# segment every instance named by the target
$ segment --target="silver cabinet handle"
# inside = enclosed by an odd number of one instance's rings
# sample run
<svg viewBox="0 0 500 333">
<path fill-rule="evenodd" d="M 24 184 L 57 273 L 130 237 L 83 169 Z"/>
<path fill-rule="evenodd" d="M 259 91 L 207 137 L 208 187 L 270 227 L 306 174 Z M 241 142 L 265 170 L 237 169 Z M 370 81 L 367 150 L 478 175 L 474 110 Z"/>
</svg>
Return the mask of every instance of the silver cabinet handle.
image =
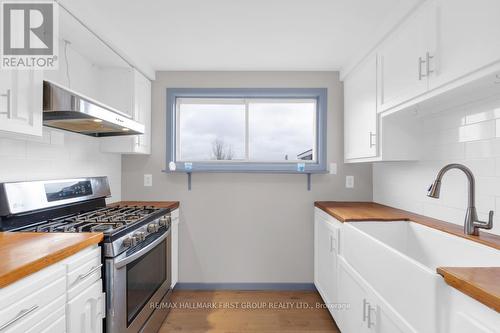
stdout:
<svg viewBox="0 0 500 333">
<path fill-rule="evenodd" d="M 423 79 L 422 78 L 426 77 L 426 75 L 422 73 L 422 64 L 426 63 L 426 60 L 422 59 L 422 57 L 419 57 L 418 62 L 418 68 L 419 72 L 418 75 L 418 79 L 419 81 Z"/>
<path fill-rule="evenodd" d="M 431 56 L 429 52 L 427 52 L 426 55 L 426 74 L 428 77 L 431 73 L 435 72 L 434 71 L 430 69 L 430 60 L 434 58 L 434 56 Z"/>
<path fill-rule="evenodd" d="M 369 303 L 365 300 L 367 299 L 363 299 L 363 322 L 365 322 L 368 317 L 366 308 L 368 304 L 369 307 Z"/>
<path fill-rule="evenodd" d="M 370 131 L 369 133 L 370 139 L 370 148 L 374 147 L 377 144 L 375 143 L 374 143 L 372 139 L 374 138 L 372 137 L 376 137 L 376 133 L 374 133 Z"/>
<path fill-rule="evenodd" d="M 368 309 L 367 313 L 368 311 L 367 323 L 367 327 L 370 328 L 373 326 L 375 326 L 375 322 L 372 322 L 372 310 L 374 310 L 374 308 L 372 308 L 368 303 Z"/>
<path fill-rule="evenodd" d="M 87 272 L 83 274 L 81 274 L 75 279 L 71 285 L 72 286 L 73 286 L 78 282 L 81 280 L 82 280 L 94 273 L 102 267 L 102 264 L 100 264 L 98 265 L 93 267 Z"/>
<path fill-rule="evenodd" d="M 3 114 L 5 113 L 9 119 L 12 118 L 11 101 L 11 90 L 9 89 L 7 89 L 5 94 L 1 94 L 0 96 L 2 97 L 6 97 L 7 101 L 7 108 L 6 112 L 0 112 Z"/>
<path fill-rule="evenodd" d="M 23 318 L 29 314 L 37 309 L 38 309 L 39 305 L 35 305 L 30 308 L 21 310 L 15 317 L 4 324 L 0 327 L 0 331 L 4 330 L 5 329 L 19 320 Z"/>
</svg>

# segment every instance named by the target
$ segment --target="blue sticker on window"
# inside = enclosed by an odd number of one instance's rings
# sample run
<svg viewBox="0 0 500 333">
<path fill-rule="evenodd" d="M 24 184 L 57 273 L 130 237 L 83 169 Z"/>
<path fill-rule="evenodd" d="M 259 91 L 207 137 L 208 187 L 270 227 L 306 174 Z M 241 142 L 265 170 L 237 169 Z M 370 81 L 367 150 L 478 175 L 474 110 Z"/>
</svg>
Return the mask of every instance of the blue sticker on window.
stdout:
<svg viewBox="0 0 500 333">
<path fill-rule="evenodd" d="M 192 167 L 193 167 L 191 162 L 185 162 L 184 165 L 185 170 L 188 171 L 192 171 Z"/>
<path fill-rule="evenodd" d="M 297 163 L 297 171 L 300 172 L 304 172 L 305 170 L 305 163 Z"/>
</svg>

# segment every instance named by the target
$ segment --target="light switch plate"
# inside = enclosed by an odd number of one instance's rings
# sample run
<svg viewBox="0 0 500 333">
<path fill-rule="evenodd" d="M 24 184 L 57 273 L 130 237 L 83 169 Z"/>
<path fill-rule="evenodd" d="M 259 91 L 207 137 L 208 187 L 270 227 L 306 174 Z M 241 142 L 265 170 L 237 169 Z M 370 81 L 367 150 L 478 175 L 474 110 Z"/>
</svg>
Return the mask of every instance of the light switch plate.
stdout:
<svg viewBox="0 0 500 333">
<path fill-rule="evenodd" d="M 153 180 L 152 178 L 152 174 L 144 174 L 144 186 L 146 187 L 150 187 L 154 184 L 152 184 Z"/>
<path fill-rule="evenodd" d="M 330 163 L 329 172 L 331 174 L 332 174 L 336 175 L 337 173 L 337 163 Z"/>
<path fill-rule="evenodd" d="M 354 176 L 346 176 L 346 185 L 345 183 L 346 188 L 354 188 Z"/>
</svg>

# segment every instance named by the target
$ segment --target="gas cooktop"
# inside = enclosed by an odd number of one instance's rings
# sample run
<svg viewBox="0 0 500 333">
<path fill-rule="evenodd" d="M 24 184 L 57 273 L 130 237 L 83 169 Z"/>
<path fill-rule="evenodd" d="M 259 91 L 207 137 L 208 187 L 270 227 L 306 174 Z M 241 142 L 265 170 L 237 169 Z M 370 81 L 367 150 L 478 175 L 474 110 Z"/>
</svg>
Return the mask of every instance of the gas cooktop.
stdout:
<svg viewBox="0 0 500 333">
<path fill-rule="evenodd" d="M 165 210 L 149 206 L 117 206 L 100 208 L 93 210 L 87 212 L 69 215 L 47 220 L 38 224 L 20 228 L 16 230 L 23 231 L 48 232 L 103 232 L 106 234 L 112 234 L 121 230 L 132 227 L 137 224 L 154 217 L 159 214 L 164 214 Z"/>
</svg>

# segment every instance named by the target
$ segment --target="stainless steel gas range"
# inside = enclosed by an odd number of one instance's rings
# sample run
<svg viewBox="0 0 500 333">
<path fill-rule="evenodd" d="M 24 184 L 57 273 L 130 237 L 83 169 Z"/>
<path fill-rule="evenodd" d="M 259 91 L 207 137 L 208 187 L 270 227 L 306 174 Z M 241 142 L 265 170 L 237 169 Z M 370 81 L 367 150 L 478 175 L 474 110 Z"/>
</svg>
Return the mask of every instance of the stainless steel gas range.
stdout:
<svg viewBox="0 0 500 333">
<path fill-rule="evenodd" d="M 120 205 L 107 207 L 104 199 L 111 195 L 107 177 L 86 178 L 44 181 L 0 183 L 0 231 L 61 232 L 104 232 L 103 253 L 106 300 L 106 332 L 114 333 L 157 332 L 168 312 L 169 306 L 157 306 L 169 303 L 171 280 L 171 242 L 170 229 L 171 221 L 169 209 L 144 206 L 132 206 Z"/>
</svg>

